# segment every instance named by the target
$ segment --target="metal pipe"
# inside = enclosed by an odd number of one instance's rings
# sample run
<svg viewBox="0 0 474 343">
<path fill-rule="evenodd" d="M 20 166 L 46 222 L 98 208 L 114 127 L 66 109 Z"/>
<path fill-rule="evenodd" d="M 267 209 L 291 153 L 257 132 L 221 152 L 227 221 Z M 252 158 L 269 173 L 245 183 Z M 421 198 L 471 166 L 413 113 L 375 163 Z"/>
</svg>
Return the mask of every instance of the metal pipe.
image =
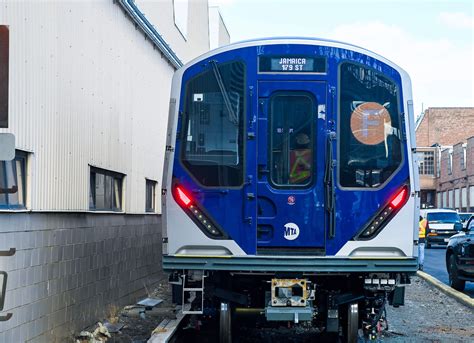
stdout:
<svg viewBox="0 0 474 343">
<path fill-rule="evenodd" d="M 129 15 L 132 19 L 141 29 L 145 34 L 163 54 L 171 65 L 176 69 L 180 68 L 183 64 L 182 62 L 163 38 L 136 5 L 134 0 L 116 0 Z"/>
</svg>

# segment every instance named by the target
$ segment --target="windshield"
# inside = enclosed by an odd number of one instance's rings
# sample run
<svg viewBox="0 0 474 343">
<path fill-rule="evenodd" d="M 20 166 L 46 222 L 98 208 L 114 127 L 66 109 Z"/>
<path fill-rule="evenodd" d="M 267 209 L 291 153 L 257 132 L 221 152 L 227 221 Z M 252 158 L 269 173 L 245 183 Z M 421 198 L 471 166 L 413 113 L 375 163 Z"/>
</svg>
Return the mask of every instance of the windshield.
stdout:
<svg viewBox="0 0 474 343">
<path fill-rule="evenodd" d="M 462 222 L 465 222 L 471 218 L 472 214 L 470 213 L 463 213 L 459 214 L 459 216 Z"/>
<path fill-rule="evenodd" d="M 458 223 L 460 222 L 460 218 L 458 214 L 453 212 L 438 212 L 434 213 L 428 213 L 427 216 L 428 222 L 433 223 Z"/>
<path fill-rule="evenodd" d="M 399 95 L 397 85 L 382 74 L 372 69 L 363 67 L 353 63 L 342 63 L 340 77 L 340 126 L 339 135 L 340 145 L 339 182 L 343 187 L 376 188 L 385 183 L 402 163 L 401 126 L 399 118 Z"/>
<path fill-rule="evenodd" d="M 237 61 L 219 65 L 212 63 L 212 67 L 188 81 L 186 85 L 185 107 L 183 119 L 182 150 L 182 162 L 200 184 L 211 187 L 237 187 L 243 183 L 243 150 L 244 140 L 243 136 L 245 99 L 245 65 L 241 62 Z"/>
</svg>

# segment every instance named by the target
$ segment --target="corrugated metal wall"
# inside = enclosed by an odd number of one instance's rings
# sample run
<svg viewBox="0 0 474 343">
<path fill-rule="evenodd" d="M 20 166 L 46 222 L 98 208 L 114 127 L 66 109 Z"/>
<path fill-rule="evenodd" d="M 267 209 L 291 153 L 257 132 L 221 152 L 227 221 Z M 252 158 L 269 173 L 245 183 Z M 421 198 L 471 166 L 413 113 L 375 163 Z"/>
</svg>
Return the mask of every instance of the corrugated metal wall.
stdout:
<svg viewBox="0 0 474 343">
<path fill-rule="evenodd" d="M 10 129 L 0 131 L 15 133 L 17 148 L 31 152 L 29 163 L 28 207 L 33 210 L 52 211 L 86 211 L 89 206 L 89 165 L 126 174 L 124 185 L 123 209 L 128 213 L 143 213 L 145 208 L 145 178 L 161 181 L 162 166 L 171 78 L 174 70 L 127 17 L 119 6 L 110 1 L 67 2 L 2 1 L 0 5 L 0 23 L 10 25 Z M 207 36 L 207 18 L 201 18 L 204 24 L 202 35 Z M 158 193 L 156 208 L 160 208 Z M 164 4 L 169 8 L 169 0 Z M 200 2 L 207 7 L 207 2 Z"/>
</svg>

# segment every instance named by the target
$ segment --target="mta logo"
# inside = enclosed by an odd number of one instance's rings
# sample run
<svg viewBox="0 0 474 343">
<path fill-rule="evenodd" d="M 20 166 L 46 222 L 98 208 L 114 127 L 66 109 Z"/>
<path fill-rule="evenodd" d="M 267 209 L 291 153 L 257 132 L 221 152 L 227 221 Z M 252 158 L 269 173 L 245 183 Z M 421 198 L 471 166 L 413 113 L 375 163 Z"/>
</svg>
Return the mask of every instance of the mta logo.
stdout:
<svg viewBox="0 0 474 343">
<path fill-rule="evenodd" d="M 284 238 L 288 240 L 294 240 L 297 238 L 298 238 L 300 231 L 298 226 L 294 223 L 288 223 L 284 225 Z"/>
</svg>

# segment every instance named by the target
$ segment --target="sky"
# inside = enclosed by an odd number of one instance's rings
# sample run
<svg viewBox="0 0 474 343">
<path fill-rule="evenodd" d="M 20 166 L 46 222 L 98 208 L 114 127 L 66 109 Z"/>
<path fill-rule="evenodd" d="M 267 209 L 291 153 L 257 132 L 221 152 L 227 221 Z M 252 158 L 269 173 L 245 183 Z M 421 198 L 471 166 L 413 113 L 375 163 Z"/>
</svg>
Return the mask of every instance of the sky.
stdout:
<svg viewBox="0 0 474 343">
<path fill-rule="evenodd" d="M 218 5 L 233 42 L 254 38 L 284 36 L 297 36 L 327 38 L 355 44 L 375 52 L 387 58 L 407 71 L 411 78 L 416 117 L 427 107 L 459 107 L 474 106 L 474 0 L 445 1 L 425 0 L 311 0 L 209 0 L 210 5 Z"/>
</svg>

